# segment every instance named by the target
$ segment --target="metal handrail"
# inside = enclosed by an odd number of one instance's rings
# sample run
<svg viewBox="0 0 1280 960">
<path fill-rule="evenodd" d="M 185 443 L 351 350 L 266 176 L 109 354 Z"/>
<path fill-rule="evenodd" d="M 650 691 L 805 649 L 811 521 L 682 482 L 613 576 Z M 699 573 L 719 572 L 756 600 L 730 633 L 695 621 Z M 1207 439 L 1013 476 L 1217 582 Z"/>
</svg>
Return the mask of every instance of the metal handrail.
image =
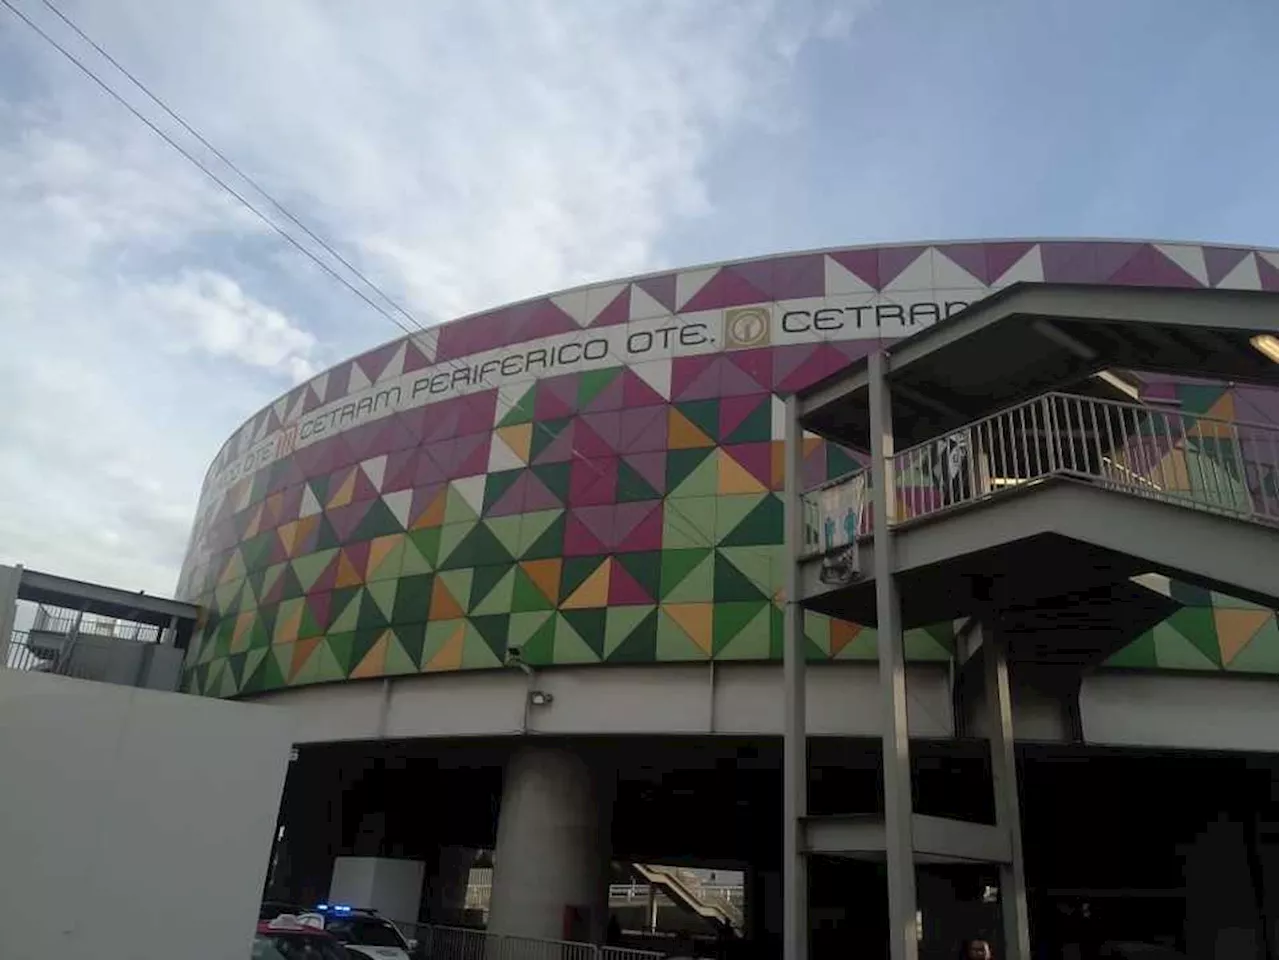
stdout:
<svg viewBox="0 0 1280 960">
<path fill-rule="evenodd" d="M 494 933 L 479 929 L 432 924 L 415 924 L 397 923 L 398 927 L 416 941 L 422 954 L 432 960 L 660 960 L 662 953 L 619 946 L 565 940 L 543 939 Z"/>
<path fill-rule="evenodd" d="M 1050 477 L 1067 477 L 1150 498 L 1266 524 L 1277 524 L 1280 508 L 1277 492 L 1277 427 L 1200 415 L 1177 410 L 1050 391 L 898 452 L 890 460 L 895 515 L 890 522 L 897 525 L 977 502 Z M 838 499 L 830 484 L 802 495 L 806 556 L 849 543 L 824 544 L 819 539 L 832 502 Z M 862 504 L 856 539 L 870 533 L 870 504 Z M 861 470 L 836 486 L 853 484 Z"/>
</svg>

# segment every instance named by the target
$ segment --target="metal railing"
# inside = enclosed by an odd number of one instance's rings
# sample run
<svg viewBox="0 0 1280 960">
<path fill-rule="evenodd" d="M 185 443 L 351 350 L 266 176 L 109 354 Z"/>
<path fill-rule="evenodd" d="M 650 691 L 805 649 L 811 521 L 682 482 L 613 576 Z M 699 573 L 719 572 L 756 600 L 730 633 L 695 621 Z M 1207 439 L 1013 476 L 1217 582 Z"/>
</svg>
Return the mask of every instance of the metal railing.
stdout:
<svg viewBox="0 0 1280 960">
<path fill-rule="evenodd" d="M 1054 392 L 1042 395 L 895 454 L 891 463 L 897 524 L 931 516 L 1051 477 L 1065 477 L 1168 502 L 1266 524 L 1276 524 L 1280 509 L 1277 493 L 1277 427 L 1211 417 L 1181 411 Z M 805 555 L 826 553 L 870 532 L 870 505 L 865 502 L 869 471 L 861 470 L 803 495 Z"/>
<path fill-rule="evenodd" d="M 417 941 L 416 954 L 428 960 L 661 960 L 663 953 L 602 944 L 512 936 L 475 929 L 428 924 L 411 925 L 401 924 L 402 931 Z"/>
</svg>

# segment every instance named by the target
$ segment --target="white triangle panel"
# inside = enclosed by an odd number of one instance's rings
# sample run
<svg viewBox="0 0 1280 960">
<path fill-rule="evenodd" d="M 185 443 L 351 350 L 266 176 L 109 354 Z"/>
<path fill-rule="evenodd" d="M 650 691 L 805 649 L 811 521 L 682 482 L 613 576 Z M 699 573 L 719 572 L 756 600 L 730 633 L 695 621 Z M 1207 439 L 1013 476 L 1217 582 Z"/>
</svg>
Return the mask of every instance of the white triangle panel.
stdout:
<svg viewBox="0 0 1280 960">
<path fill-rule="evenodd" d="M 932 262 L 933 258 L 933 251 L 931 247 L 924 251 L 890 282 L 881 289 L 885 293 L 930 290 L 934 287 Z"/>
<path fill-rule="evenodd" d="M 676 288 L 676 300 L 677 312 L 717 274 L 720 268 L 712 267 L 681 272 L 677 275 Z"/>
<path fill-rule="evenodd" d="M 586 326 L 590 319 L 587 301 L 587 292 L 584 288 L 550 297 L 552 302 L 571 317 L 581 327 Z"/>
<path fill-rule="evenodd" d="M 586 312 L 588 324 L 596 319 L 603 310 L 611 304 L 627 287 L 628 283 L 610 283 L 591 287 L 585 291 L 587 304 Z"/>
<path fill-rule="evenodd" d="M 1044 282 L 1044 274 L 1040 246 L 1036 244 L 1012 265 L 992 284 L 993 288 L 1005 286 L 1020 282 Z"/>
<path fill-rule="evenodd" d="M 671 396 L 671 386 L 672 364 L 670 359 L 662 359 L 636 364 L 630 367 L 631 371 L 643 380 L 665 399 L 669 400 Z"/>
<path fill-rule="evenodd" d="M 433 329 L 415 333 L 412 338 L 414 344 L 430 362 L 435 362 L 438 343 L 438 333 Z"/>
<path fill-rule="evenodd" d="M 486 475 L 478 475 L 470 477 L 460 478 L 450 482 L 453 487 L 478 516 L 482 512 L 486 479 Z"/>
<path fill-rule="evenodd" d="M 413 489 L 405 489 L 383 494 L 382 499 L 386 506 L 402 527 L 407 528 L 409 524 L 409 515 L 413 494 Z"/>
<path fill-rule="evenodd" d="M 637 284 L 633 284 L 630 297 L 630 308 L 629 319 L 633 321 L 656 318 L 670 315 L 671 311 L 645 291 Z"/>
<path fill-rule="evenodd" d="M 1255 257 L 1247 253 L 1237 265 L 1222 278 L 1217 285 L 1219 288 L 1245 290 L 1261 290 L 1261 282 Z"/>
<path fill-rule="evenodd" d="M 376 381 L 380 383 L 402 376 L 407 348 L 407 341 L 402 341 L 387 364 L 383 371 L 378 374 Z"/>
<path fill-rule="evenodd" d="M 299 518 L 307 517 L 321 513 L 323 508 L 310 486 L 304 486 L 303 494 L 299 510 Z"/>
<path fill-rule="evenodd" d="M 380 491 L 383 484 L 387 459 L 387 455 L 381 455 L 361 462 L 360 467 L 376 490 Z"/>
<path fill-rule="evenodd" d="M 496 432 L 491 438 L 488 465 L 488 471 L 491 472 L 523 468 L 527 465 Z"/>
<path fill-rule="evenodd" d="M 1260 250 L 1256 251 L 1260 257 L 1274 267 L 1280 266 L 1280 255 L 1274 250 Z"/>
<path fill-rule="evenodd" d="M 323 402 L 324 398 L 326 394 L 329 376 L 329 371 L 325 371 L 309 382 L 308 389 L 318 401 Z"/>
<path fill-rule="evenodd" d="M 829 256 L 824 256 L 825 284 L 825 292 L 828 296 L 855 293 L 875 293 L 874 288 Z"/>
<path fill-rule="evenodd" d="M 357 363 L 353 361 L 349 366 L 349 376 L 347 388 L 345 392 L 348 395 L 365 389 L 373 384 Z"/>
<path fill-rule="evenodd" d="M 1156 244 L 1156 249 L 1163 255 L 1193 277 L 1203 285 L 1208 286 L 1207 268 L 1202 247 L 1198 245 L 1176 244 Z"/>
<path fill-rule="evenodd" d="M 932 289 L 985 289 L 986 285 L 978 278 L 946 256 L 942 251 L 931 249 Z"/>
</svg>

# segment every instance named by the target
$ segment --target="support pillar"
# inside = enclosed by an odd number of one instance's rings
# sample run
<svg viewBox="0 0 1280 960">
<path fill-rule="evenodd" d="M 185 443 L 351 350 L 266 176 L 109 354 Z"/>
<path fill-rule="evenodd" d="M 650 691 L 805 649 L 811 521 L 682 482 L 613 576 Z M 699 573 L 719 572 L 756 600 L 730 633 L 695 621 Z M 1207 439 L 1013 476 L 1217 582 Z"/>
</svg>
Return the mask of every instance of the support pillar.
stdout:
<svg viewBox="0 0 1280 960">
<path fill-rule="evenodd" d="M 983 658 L 985 695 L 988 711 L 992 780 L 998 826 L 1009 835 L 1011 861 L 1000 866 L 1000 899 L 1005 955 L 1010 960 L 1030 960 L 1029 922 L 1022 845 L 1021 820 L 1014 738 L 1012 707 L 1006 645 L 997 628 L 989 622 L 983 624 Z"/>
<path fill-rule="evenodd" d="M 783 785 L 783 960 L 808 960 L 808 881 L 805 854 L 801 843 L 803 820 L 807 813 L 807 746 L 805 692 L 804 610 L 801 603 L 800 560 L 803 548 L 803 514 L 801 500 L 803 437 L 796 398 L 792 396 L 786 400 L 785 469 L 785 505 L 787 554 L 790 561 L 787 573 L 783 647 L 784 699 Z"/>
<path fill-rule="evenodd" d="M 536 938 L 602 942 L 606 930 L 608 907 L 609 836 L 613 788 L 579 753 L 565 747 L 524 744 L 516 748 L 506 767 L 500 808 L 488 929 L 493 933 Z"/>
<path fill-rule="evenodd" d="M 894 445 L 886 353 L 875 350 L 868 358 L 871 453 L 871 492 L 873 516 L 878 671 L 881 702 L 882 745 L 890 952 L 891 960 L 916 960 L 918 953 L 916 914 L 917 909 L 911 817 L 911 786 L 901 602 L 893 570 L 891 525 L 896 505 L 892 458 Z"/>
</svg>

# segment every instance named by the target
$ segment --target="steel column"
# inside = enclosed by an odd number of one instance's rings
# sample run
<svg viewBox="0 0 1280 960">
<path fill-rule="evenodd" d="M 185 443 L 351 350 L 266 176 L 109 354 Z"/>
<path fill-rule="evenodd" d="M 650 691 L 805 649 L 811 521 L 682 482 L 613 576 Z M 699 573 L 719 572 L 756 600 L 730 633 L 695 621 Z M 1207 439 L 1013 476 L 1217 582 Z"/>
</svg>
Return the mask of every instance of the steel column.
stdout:
<svg viewBox="0 0 1280 960">
<path fill-rule="evenodd" d="M 808 889 L 807 864 L 802 844 L 802 818 L 807 814 L 807 745 L 805 704 L 804 613 L 801 600 L 800 561 L 803 550 L 803 512 L 801 500 L 803 437 L 796 397 L 786 399 L 785 482 L 784 491 L 787 553 L 789 560 L 787 575 L 783 646 L 784 686 L 783 828 L 783 957 L 787 960 L 808 960 Z"/>
<path fill-rule="evenodd" d="M 878 350 L 868 356 L 871 453 L 871 489 L 873 517 L 878 670 L 881 696 L 881 714 L 887 872 L 890 930 L 890 955 L 893 960 L 917 960 L 916 917 L 917 906 L 911 819 L 911 788 L 901 602 L 893 572 L 891 523 L 895 513 L 896 501 L 893 468 L 894 444 L 886 354 Z"/>
<path fill-rule="evenodd" d="M 1010 862 L 1000 866 L 1000 901 L 1005 944 L 1004 953 L 1009 960 L 1030 960 L 1029 924 L 1022 850 L 1021 823 L 1009 677 L 1006 646 L 993 620 L 987 620 L 983 625 L 983 660 L 985 695 L 988 709 L 992 780 L 998 826 L 1007 834 L 1010 848 Z"/>
</svg>

